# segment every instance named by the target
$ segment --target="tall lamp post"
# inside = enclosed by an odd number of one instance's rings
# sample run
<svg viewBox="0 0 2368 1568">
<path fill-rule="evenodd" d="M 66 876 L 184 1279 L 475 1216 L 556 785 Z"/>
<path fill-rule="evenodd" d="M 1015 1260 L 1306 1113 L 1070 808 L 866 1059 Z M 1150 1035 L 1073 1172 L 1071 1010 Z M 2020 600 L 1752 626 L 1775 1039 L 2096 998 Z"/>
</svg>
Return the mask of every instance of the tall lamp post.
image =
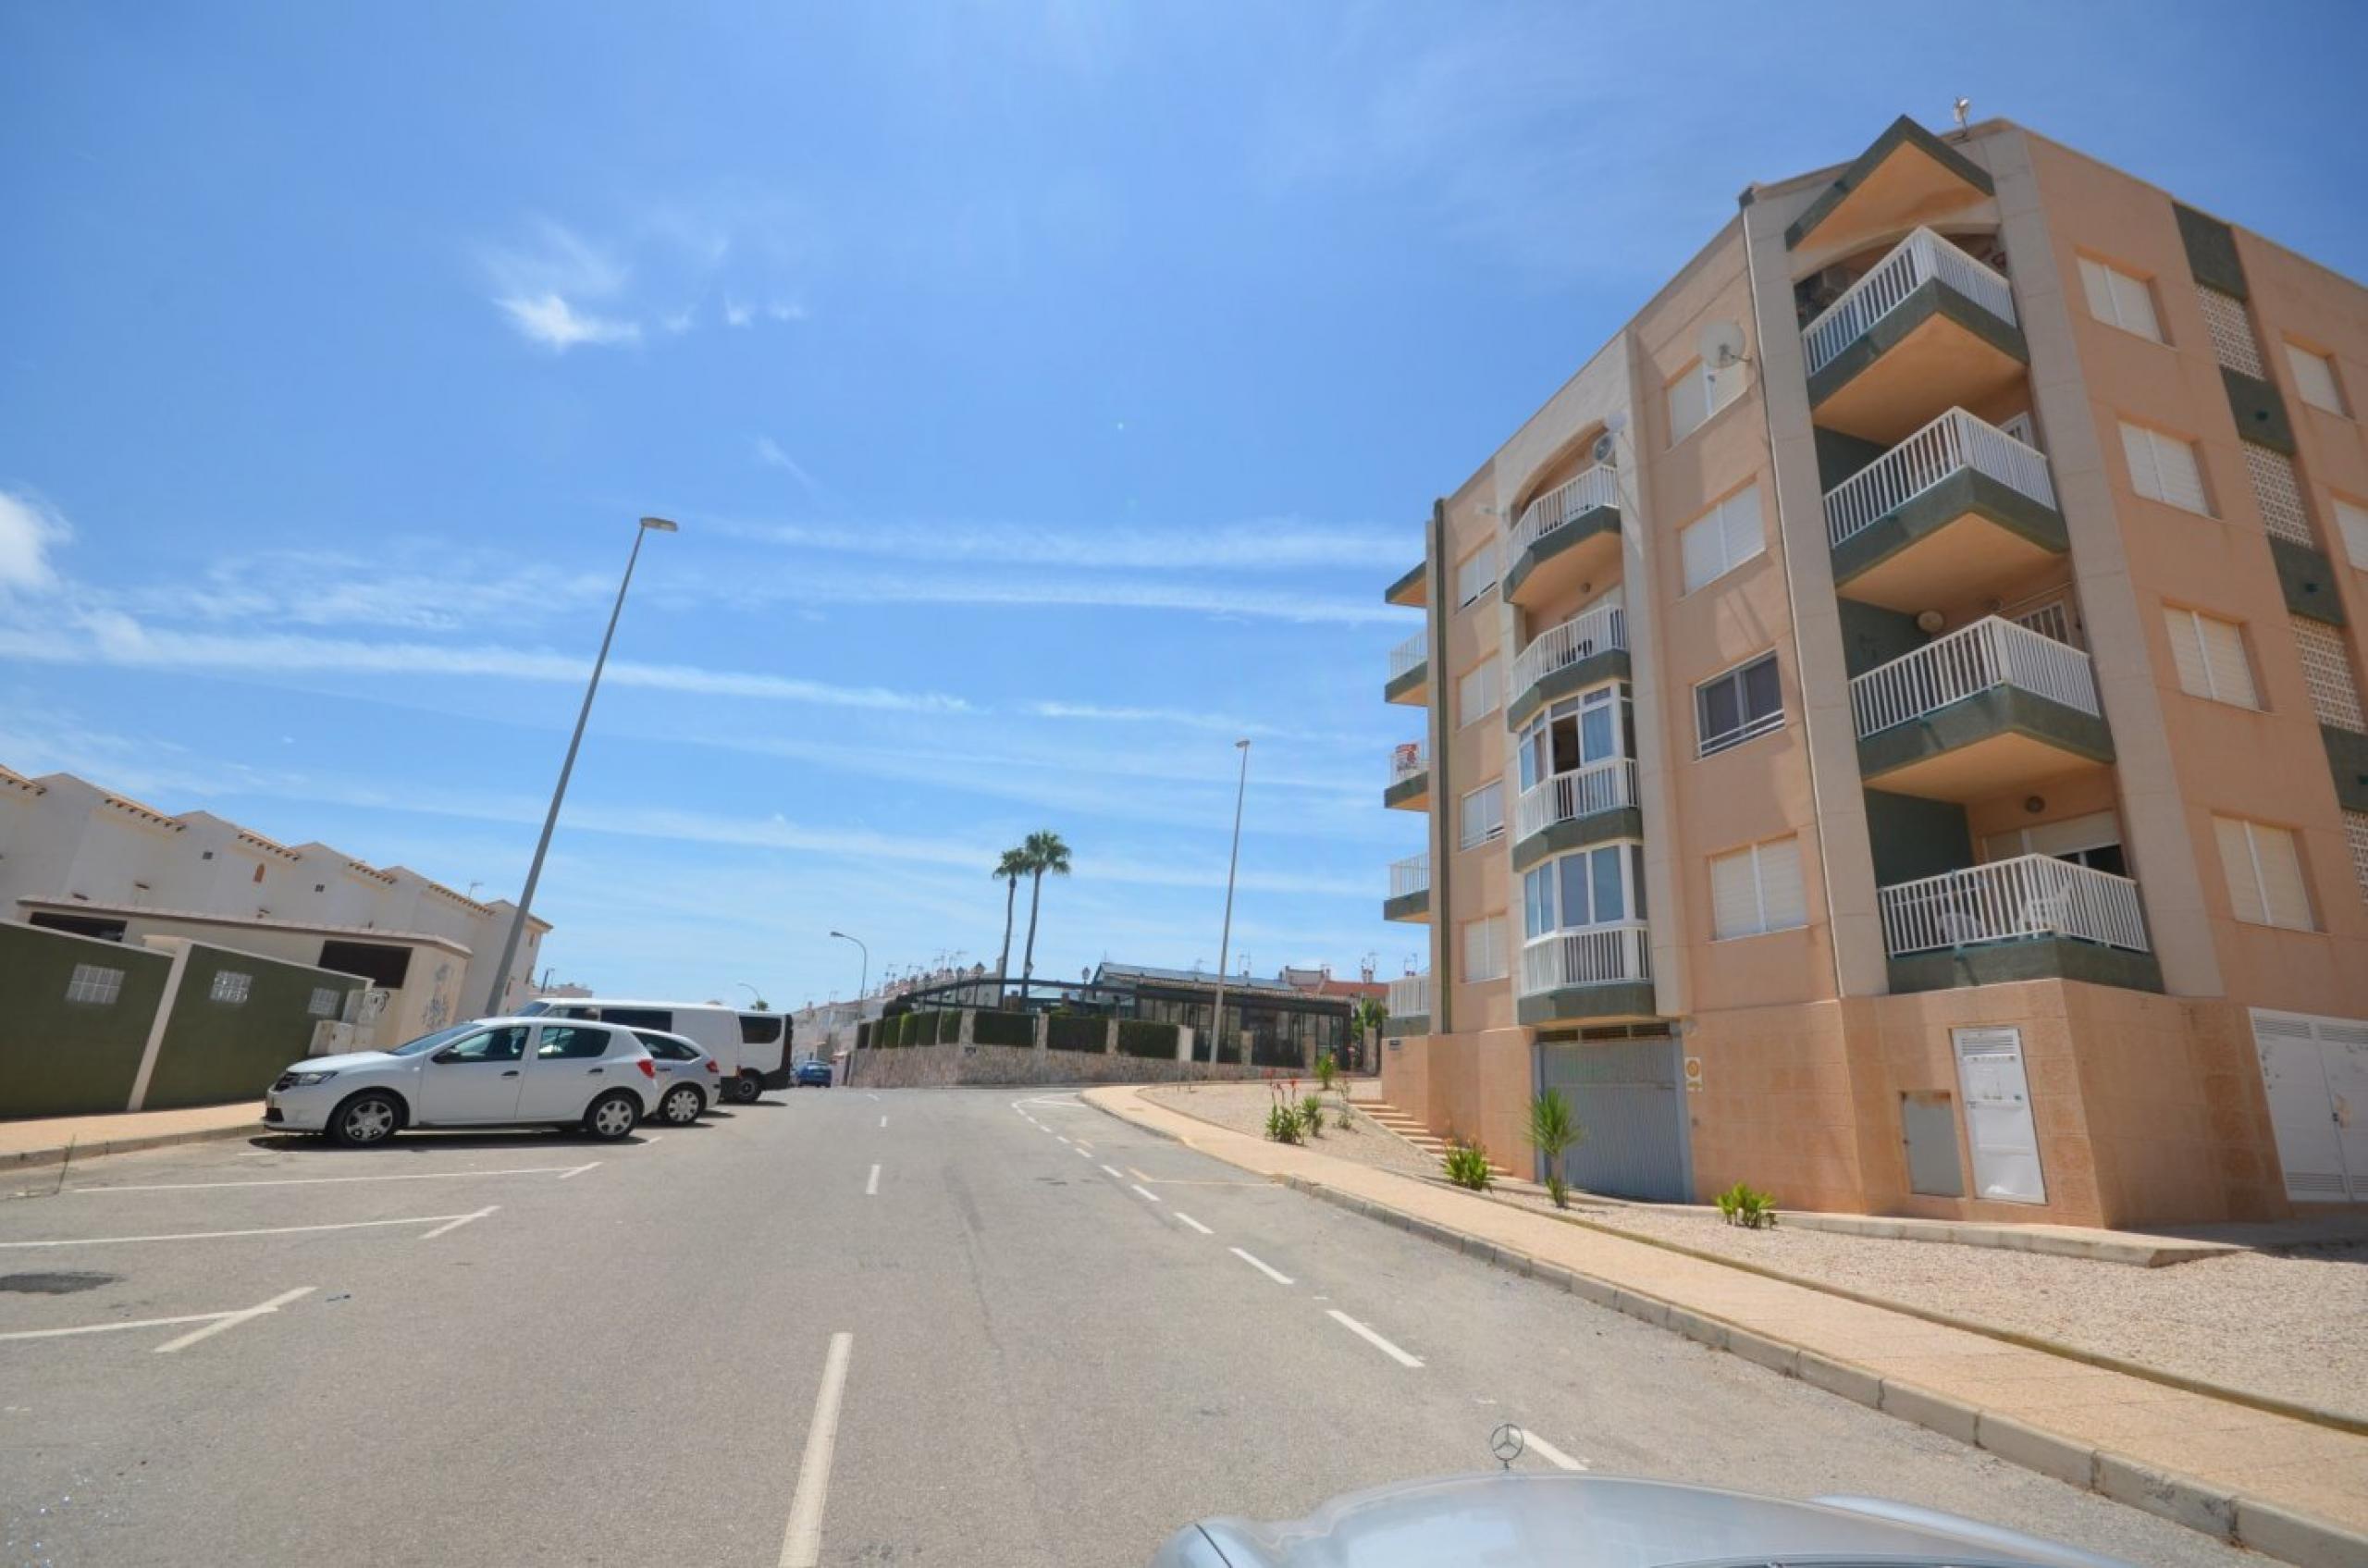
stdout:
<svg viewBox="0 0 2368 1568">
<path fill-rule="evenodd" d="M 1226 993 L 1227 960 L 1230 941 L 1230 918 L 1233 900 L 1243 800 L 1246 794 L 1246 773 L 1250 739 L 1242 738 L 1235 743 L 1241 755 L 1224 916 L 1219 951 L 1219 969 L 1213 1009 L 1210 1063 L 1213 1068 L 1218 1064 Z"/>
<path fill-rule="evenodd" d="M 857 998 L 858 1011 L 864 997 L 868 994 L 868 969 L 869 966 L 868 946 L 858 939 L 833 929 L 828 933 L 831 938 L 848 941 L 857 946 L 862 957 L 861 976 Z"/>
<path fill-rule="evenodd" d="M 617 625 L 644 537 L 650 532 L 677 533 L 674 521 L 646 515 L 639 520 L 631 553 L 562 765 L 523 890 L 508 930 L 485 1009 L 486 1017 L 502 1013 L 510 969 L 521 942 L 544 861 Z"/>
</svg>

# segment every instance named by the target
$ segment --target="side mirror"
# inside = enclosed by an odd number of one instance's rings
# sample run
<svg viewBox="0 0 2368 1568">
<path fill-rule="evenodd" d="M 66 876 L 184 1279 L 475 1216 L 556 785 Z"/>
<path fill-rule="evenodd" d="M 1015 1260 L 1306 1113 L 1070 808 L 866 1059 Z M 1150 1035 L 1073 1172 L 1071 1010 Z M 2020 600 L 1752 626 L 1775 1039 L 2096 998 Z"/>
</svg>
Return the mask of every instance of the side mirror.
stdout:
<svg viewBox="0 0 2368 1568">
<path fill-rule="evenodd" d="M 449 1048 L 437 1052 L 429 1060 L 438 1064 L 451 1064 L 462 1059 L 455 1049 Z"/>
</svg>

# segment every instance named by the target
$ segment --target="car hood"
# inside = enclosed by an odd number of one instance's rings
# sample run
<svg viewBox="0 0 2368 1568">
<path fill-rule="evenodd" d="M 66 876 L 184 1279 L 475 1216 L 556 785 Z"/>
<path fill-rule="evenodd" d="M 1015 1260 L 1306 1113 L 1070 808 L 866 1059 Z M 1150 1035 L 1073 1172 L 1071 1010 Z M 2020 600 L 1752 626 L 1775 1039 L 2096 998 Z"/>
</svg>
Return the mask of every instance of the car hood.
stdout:
<svg viewBox="0 0 2368 1568">
<path fill-rule="evenodd" d="M 1153 1567 L 1314 1568 L 1663 1568 L 1667 1565 L 1834 1558 L 2016 1565 L 2020 1568 L 2128 1568 L 2113 1560 L 1940 1512 L 1845 1497 L 1807 1503 L 1681 1484 L 1614 1477 L 1505 1472 L 1408 1482 L 1338 1498 L 1301 1520 L 1261 1524 L 1240 1519 L 1210 1519 L 1174 1538 Z"/>
<path fill-rule="evenodd" d="M 308 1057 L 290 1065 L 285 1070 L 291 1072 L 350 1071 L 400 1065 L 405 1060 L 386 1052 L 372 1050 Z"/>
</svg>

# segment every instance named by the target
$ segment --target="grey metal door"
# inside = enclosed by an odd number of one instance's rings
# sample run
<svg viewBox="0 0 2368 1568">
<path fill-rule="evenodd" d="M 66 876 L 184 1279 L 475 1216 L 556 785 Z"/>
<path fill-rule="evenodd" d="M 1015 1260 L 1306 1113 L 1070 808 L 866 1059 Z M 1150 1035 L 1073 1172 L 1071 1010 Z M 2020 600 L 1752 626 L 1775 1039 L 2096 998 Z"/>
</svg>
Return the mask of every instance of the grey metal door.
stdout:
<svg viewBox="0 0 2368 1568">
<path fill-rule="evenodd" d="M 1597 1043 L 1538 1045 L 1540 1087 L 1560 1090 L 1569 1102 L 1585 1136 L 1564 1157 L 1564 1176 L 1575 1188 L 1622 1197 L 1682 1203 L 1690 1197 L 1685 1158 L 1684 1112 L 1677 1043 L 1672 1038 L 1659 1037 Z"/>
</svg>

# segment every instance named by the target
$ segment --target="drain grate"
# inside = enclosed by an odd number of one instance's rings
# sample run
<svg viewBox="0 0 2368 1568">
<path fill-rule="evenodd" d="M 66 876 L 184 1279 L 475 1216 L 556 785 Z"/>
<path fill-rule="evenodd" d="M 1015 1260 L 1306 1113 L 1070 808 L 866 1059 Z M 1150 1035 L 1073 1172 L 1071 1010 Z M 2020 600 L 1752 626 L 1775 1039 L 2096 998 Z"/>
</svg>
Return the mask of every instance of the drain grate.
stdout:
<svg viewBox="0 0 2368 1568">
<path fill-rule="evenodd" d="M 80 1292 L 119 1281 L 121 1276 L 96 1272 L 56 1272 L 52 1273 L 22 1273 L 0 1276 L 0 1292 L 61 1295 Z"/>
</svg>

